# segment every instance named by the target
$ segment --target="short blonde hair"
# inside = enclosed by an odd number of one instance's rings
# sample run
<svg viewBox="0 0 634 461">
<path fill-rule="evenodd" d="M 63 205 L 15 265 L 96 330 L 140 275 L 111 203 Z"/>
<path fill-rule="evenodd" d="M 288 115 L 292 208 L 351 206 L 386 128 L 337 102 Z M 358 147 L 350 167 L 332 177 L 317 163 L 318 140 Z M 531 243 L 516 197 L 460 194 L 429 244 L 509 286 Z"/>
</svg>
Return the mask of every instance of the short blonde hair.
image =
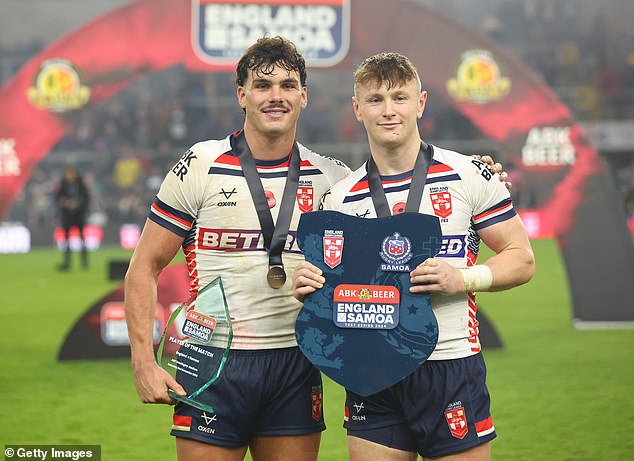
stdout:
<svg viewBox="0 0 634 461">
<path fill-rule="evenodd" d="M 422 91 L 422 84 L 417 70 L 410 60 L 405 56 L 395 52 L 384 52 L 366 58 L 358 67 L 354 73 L 354 91 L 356 96 L 359 85 L 366 85 L 372 82 L 376 82 L 377 86 L 386 85 L 388 89 L 397 86 L 401 86 L 406 84 L 413 80 L 417 80 L 419 91 Z"/>
</svg>

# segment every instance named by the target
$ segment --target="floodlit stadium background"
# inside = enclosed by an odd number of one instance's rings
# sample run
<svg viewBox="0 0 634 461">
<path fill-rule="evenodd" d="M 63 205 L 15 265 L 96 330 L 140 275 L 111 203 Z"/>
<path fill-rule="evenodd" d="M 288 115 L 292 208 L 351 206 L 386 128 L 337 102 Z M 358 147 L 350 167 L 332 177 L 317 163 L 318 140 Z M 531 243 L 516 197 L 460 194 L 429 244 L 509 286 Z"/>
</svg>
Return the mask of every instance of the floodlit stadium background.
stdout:
<svg viewBox="0 0 634 461">
<path fill-rule="evenodd" d="M 242 114 L 235 104 L 231 74 L 193 74 L 174 68 L 145 77 L 92 111 L 73 127 L 35 171 L 3 222 L 23 223 L 30 232 L 31 253 L 0 256 L 1 316 L 6 333 L 0 341 L 5 360 L 0 382 L 7 391 L 6 416 L 0 426 L 3 443 L 61 443 L 102 444 L 106 459 L 173 459 L 173 443 L 168 434 L 170 409 L 138 405 L 127 361 L 121 360 L 57 364 L 56 355 L 65 335 L 84 310 L 118 285 L 105 277 L 108 260 L 128 258 L 129 252 L 119 249 L 121 225 L 143 225 L 148 204 L 165 172 L 189 144 L 198 139 L 222 137 L 239 125 Z M 572 328 L 565 273 L 553 240 L 535 240 L 538 272 L 533 283 L 512 292 L 478 297 L 504 341 L 504 349 L 487 352 L 496 426 L 500 436 L 493 446 L 493 459 L 627 459 L 633 455 L 634 404 L 628 397 L 634 383 L 633 359 L 634 333 L 630 331 L 577 331 Z M 630 217 L 634 212 L 634 34 L 630 24 L 634 14 L 634 4 L 626 0 L 612 0 L 599 4 L 589 0 L 423 1 L 499 42 L 547 81 L 587 129 L 596 148 L 609 165 L 621 201 Z M 114 0 L 0 0 L 0 83 L 4 84 L 21 66 L 42 49 L 88 21 L 127 2 Z M 347 164 L 356 168 L 367 153 L 365 135 L 350 111 L 351 75 L 312 72 L 309 76 L 310 108 L 301 117 L 299 139 L 319 152 L 344 152 Z M 76 162 L 88 177 L 94 194 L 91 222 L 104 230 L 100 249 L 91 255 L 91 272 L 54 273 L 59 256 L 53 248 L 56 216 L 51 193 L 65 164 Z M 490 151 L 504 163 L 505 157 L 460 114 L 431 96 L 421 129 L 426 140 L 469 153 Z M 328 429 L 320 459 L 345 459 L 345 437 L 340 429 L 342 393 L 333 385 L 326 389 Z M 531 208 L 531 188 L 514 175 L 512 162 L 504 164 L 512 175 L 516 208 Z"/>
</svg>

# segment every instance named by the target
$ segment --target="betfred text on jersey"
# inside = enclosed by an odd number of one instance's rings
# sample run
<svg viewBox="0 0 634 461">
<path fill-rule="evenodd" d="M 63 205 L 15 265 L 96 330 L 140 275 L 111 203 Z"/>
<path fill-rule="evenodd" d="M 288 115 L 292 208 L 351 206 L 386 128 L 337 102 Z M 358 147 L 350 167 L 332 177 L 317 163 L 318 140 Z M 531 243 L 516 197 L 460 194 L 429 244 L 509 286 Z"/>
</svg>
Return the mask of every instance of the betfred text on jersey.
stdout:
<svg viewBox="0 0 634 461">
<path fill-rule="evenodd" d="M 264 240 L 261 230 L 237 229 L 218 229 L 200 228 L 198 234 L 198 248 L 205 250 L 219 250 L 223 251 L 246 250 L 264 250 Z M 295 252 L 299 253 L 300 250 L 297 244 L 296 231 L 289 231 L 284 249 L 286 251 Z"/>
<path fill-rule="evenodd" d="M 438 256 L 442 257 L 446 257 L 461 258 L 465 256 L 466 252 L 466 247 L 465 240 L 466 236 L 462 235 L 447 235 L 442 237 L 442 244 Z"/>
</svg>

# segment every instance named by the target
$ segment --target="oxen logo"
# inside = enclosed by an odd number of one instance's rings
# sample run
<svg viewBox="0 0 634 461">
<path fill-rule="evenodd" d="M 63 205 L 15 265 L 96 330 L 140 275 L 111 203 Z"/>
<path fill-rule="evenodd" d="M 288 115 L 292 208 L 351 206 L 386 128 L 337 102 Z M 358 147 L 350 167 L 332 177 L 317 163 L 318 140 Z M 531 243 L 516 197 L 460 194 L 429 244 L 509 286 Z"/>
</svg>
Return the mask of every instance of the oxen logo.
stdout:
<svg viewBox="0 0 634 461">
<path fill-rule="evenodd" d="M 445 218 L 449 217 L 452 213 L 452 203 L 451 196 L 449 192 L 440 192 L 436 193 L 431 193 L 430 197 L 433 209 L 435 215 L 441 218 Z"/>
<path fill-rule="evenodd" d="M 313 187 L 301 186 L 297 188 L 297 201 L 300 211 L 304 212 L 309 212 L 313 211 L 313 206 L 314 202 L 313 195 Z"/>
<path fill-rule="evenodd" d="M 309 2 L 292 2 L 272 0 L 246 0 L 238 2 L 226 0 L 192 0 L 192 45 L 195 53 L 203 61 L 213 64 L 234 64 L 252 43 L 265 35 L 272 36 L 281 35 L 293 41 L 311 66 L 330 67 L 340 62 L 348 53 L 350 38 L 350 0 L 316 0 Z"/>
<path fill-rule="evenodd" d="M 410 240 L 406 237 L 401 235 L 397 232 L 392 235 L 385 238 L 382 243 L 380 256 L 385 262 L 389 264 L 402 265 L 409 261 L 412 257 Z"/>
<path fill-rule="evenodd" d="M 332 269 L 339 265 L 342 259 L 343 247 L 344 242 L 343 231 L 336 231 L 326 230 L 324 233 L 323 242 L 324 250 L 323 248 L 324 262 Z"/>
</svg>

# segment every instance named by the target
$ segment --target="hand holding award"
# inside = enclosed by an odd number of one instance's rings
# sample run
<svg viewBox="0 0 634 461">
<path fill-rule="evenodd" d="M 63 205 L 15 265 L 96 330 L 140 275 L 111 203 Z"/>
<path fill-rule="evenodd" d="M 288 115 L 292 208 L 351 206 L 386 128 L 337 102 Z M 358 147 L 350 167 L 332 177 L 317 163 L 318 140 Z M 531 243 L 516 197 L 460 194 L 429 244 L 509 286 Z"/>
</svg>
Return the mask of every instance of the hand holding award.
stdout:
<svg viewBox="0 0 634 461">
<path fill-rule="evenodd" d="M 167 392 L 172 399 L 191 405 L 204 411 L 213 413 L 214 409 L 199 400 L 199 395 L 220 377 L 228 356 L 233 336 L 231 320 L 222 284 L 221 278 L 217 277 L 178 307 L 169 318 L 157 350 L 157 361 L 161 367 L 170 373 L 186 389 L 187 395 L 181 396 L 171 390 Z"/>
</svg>

